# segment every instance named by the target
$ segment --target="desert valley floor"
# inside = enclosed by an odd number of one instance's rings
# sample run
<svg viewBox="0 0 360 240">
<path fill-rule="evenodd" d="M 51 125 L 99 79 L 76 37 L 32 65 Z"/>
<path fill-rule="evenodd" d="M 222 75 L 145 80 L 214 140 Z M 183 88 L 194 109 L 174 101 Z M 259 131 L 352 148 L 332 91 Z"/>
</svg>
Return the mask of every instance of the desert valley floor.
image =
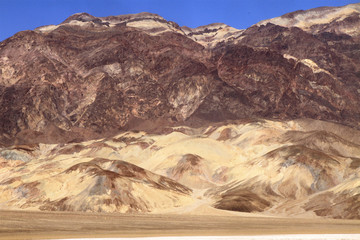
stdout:
<svg viewBox="0 0 360 240">
<path fill-rule="evenodd" d="M 129 237 L 170 236 L 211 236 L 256 235 L 293 234 L 300 234 L 305 232 L 308 234 L 360 234 L 360 220 L 311 219 L 295 218 L 246 217 L 241 215 L 237 216 L 232 213 L 225 211 L 222 216 L 196 215 L 174 215 L 168 214 L 158 215 L 136 214 L 110 214 L 88 213 L 50 212 L 8 211 L 1 211 L 0 228 L 0 239 L 47 239 L 51 238 L 55 239 L 68 238 L 100 238 Z"/>
</svg>

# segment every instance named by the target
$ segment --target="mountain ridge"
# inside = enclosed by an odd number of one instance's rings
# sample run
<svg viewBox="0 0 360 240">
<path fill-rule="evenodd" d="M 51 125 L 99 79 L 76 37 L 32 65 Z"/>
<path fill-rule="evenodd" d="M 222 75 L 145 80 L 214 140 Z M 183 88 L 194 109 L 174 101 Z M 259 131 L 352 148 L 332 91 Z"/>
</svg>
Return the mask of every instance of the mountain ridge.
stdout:
<svg viewBox="0 0 360 240">
<path fill-rule="evenodd" d="M 0 43 L 1 86 L 0 90 L 2 111 L 0 129 L 2 133 L 2 142 L 13 141 L 14 136 L 26 130 L 36 132 L 56 132 L 60 135 L 76 135 L 82 140 L 129 126 L 131 121 L 155 122 L 160 117 L 168 125 L 184 122 L 222 121 L 228 119 L 251 118 L 289 119 L 306 117 L 334 121 L 357 127 L 360 120 L 360 113 L 351 103 L 360 101 L 358 37 L 327 32 L 315 35 L 293 27 L 283 27 L 269 23 L 261 26 L 254 25 L 246 30 L 237 30 L 222 24 L 205 25 L 194 29 L 180 28 L 177 24 L 167 21 L 158 15 L 147 13 L 97 18 L 85 13 L 79 13 L 71 16 L 60 25 L 40 27 L 32 31 L 21 32 Z M 20 102 L 9 104 L 8 100 L 19 94 L 26 96 Z M 95 111 L 109 109 L 113 114 L 103 112 L 101 119 Z M 153 91 L 153 95 L 145 95 L 145 89 Z M 38 102 L 43 100 L 42 111 Z M 26 92 L 34 96 L 28 98 Z M 151 114 L 149 108 L 155 108 Z M 102 42 L 109 42 L 108 47 Z M 190 94 L 183 92 L 186 88 Z M 122 103 L 118 107 L 115 102 Z"/>
</svg>

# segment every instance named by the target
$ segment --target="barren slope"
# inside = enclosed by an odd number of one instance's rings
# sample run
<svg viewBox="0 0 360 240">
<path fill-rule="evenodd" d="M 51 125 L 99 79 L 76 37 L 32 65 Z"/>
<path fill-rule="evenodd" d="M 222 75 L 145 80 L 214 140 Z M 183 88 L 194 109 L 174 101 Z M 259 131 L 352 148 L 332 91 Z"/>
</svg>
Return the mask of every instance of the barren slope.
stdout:
<svg viewBox="0 0 360 240">
<path fill-rule="evenodd" d="M 212 24 L 194 29 L 179 26 L 155 14 L 145 13 L 104 17 L 97 17 L 84 13 L 74 14 L 57 26 L 44 26 L 31 31 L 20 32 L 0 43 L 0 142 L 5 145 L 28 143 L 54 143 L 85 140 L 117 134 L 122 130 L 147 130 L 161 132 L 164 126 L 185 125 L 199 126 L 208 122 L 254 118 L 293 119 L 305 117 L 339 122 L 356 128 L 360 120 L 359 97 L 360 85 L 359 36 L 352 31 L 359 28 L 359 3 L 341 8 L 323 8 L 290 14 L 279 19 L 301 19 L 294 22 L 282 24 L 272 19 L 244 30 L 237 30 L 224 24 Z M 315 31 L 296 27 L 299 20 L 311 24 L 323 24 Z"/>
<path fill-rule="evenodd" d="M 268 215 L 321 216 L 340 218 L 360 218 L 358 204 L 360 160 L 360 145 L 351 138 L 359 133 L 354 131 L 344 138 L 337 135 L 335 131 L 347 131 L 346 127 L 338 126 L 328 131 L 315 131 L 308 129 L 302 121 L 277 122 L 265 120 L 245 123 L 236 123 L 200 128 L 176 127 L 169 129 L 167 134 L 148 134 L 144 132 L 125 132 L 114 137 L 78 143 L 62 144 L 42 144 L 31 146 L 17 146 L 1 149 L 0 188 L 2 192 L 0 204 L 2 209 L 20 209 L 76 211 L 125 212 L 140 212 L 202 213 L 222 214 L 210 209 L 215 208 L 243 212 L 261 212 Z M 319 125 L 326 126 L 330 123 L 307 120 Z"/>
</svg>

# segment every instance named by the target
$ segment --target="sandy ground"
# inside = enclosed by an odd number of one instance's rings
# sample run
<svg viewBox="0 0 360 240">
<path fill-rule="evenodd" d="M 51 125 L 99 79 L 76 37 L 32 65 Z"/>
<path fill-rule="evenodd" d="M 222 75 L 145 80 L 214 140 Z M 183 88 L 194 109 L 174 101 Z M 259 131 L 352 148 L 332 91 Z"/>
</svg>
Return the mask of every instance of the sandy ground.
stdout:
<svg viewBox="0 0 360 240">
<path fill-rule="evenodd" d="M 360 220 L 355 220 L 309 219 L 287 218 L 274 218 L 227 216 L 166 215 L 136 215 L 114 214 L 77 213 L 63 212 L 38 212 L 16 211 L 0 211 L 0 239 L 50 239 L 81 238 L 106 238 L 153 237 L 190 236 L 242 236 L 265 235 L 290 234 L 360 234 Z"/>
<path fill-rule="evenodd" d="M 199 236 L 177 237 L 156 237 L 140 238 L 136 238 L 136 240 L 356 240 L 360 239 L 360 234 L 301 234 L 297 235 L 273 235 L 251 236 L 205 236 L 197 237 Z M 100 238 L 106 240 L 133 240 L 133 238 Z M 83 240 L 94 240 L 94 238 L 89 238 L 87 239 L 80 239 Z M 76 240 L 74 239 L 65 239 L 68 240 Z"/>
</svg>

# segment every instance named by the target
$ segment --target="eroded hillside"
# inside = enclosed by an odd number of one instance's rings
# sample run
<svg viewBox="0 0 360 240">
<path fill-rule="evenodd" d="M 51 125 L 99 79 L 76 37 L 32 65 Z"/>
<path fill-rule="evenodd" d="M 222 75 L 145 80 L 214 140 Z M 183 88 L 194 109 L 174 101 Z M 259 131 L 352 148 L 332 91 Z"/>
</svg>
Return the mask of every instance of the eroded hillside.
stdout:
<svg viewBox="0 0 360 240">
<path fill-rule="evenodd" d="M 113 135 L 125 130 L 155 130 L 164 126 L 189 125 L 200 126 L 206 123 L 238 119 L 266 118 L 287 120 L 307 117 L 336 122 L 357 128 L 360 120 L 359 102 L 360 82 L 359 39 L 360 18 L 359 3 L 337 8 L 321 8 L 297 12 L 261 22 L 245 30 L 238 30 L 220 23 L 194 28 L 182 27 L 155 14 L 145 13 L 104 17 L 97 17 L 84 13 L 74 14 L 59 25 L 44 26 L 31 31 L 20 32 L 0 43 L 0 142 L 4 145 L 38 143 L 65 143 L 71 141 L 82 141 Z"/>
<path fill-rule="evenodd" d="M 360 144 L 359 133 L 341 125 L 311 120 L 280 122 L 263 120 L 244 123 L 235 123 L 199 128 L 179 127 L 169 128 L 167 134 L 148 134 L 144 132 L 125 132 L 114 137 L 77 143 L 61 144 L 41 144 L 29 146 L 15 146 L 1 149 L 0 189 L 2 193 L 0 203 L 1 209 L 16 209 L 107 212 L 196 213 L 220 214 L 216 209 L 244 212 L 256 212 L 270 215 L 321 216 L 340 218 L 360 218 L 359 212 L 360 180 Z M 317 125 L 328 130 L 313 130 L 311 125 Z"/>
</svg>

